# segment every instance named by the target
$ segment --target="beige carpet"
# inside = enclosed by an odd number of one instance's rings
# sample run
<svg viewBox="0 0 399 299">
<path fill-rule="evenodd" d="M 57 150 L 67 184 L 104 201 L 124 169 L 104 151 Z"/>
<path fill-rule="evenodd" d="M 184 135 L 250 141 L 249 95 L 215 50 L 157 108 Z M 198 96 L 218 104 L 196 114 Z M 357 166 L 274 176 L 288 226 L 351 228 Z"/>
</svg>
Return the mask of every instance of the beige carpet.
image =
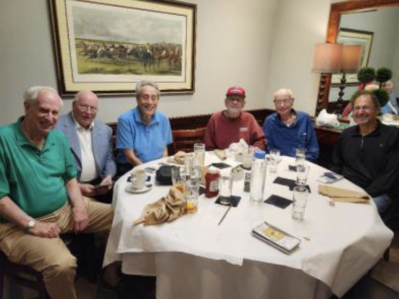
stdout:
<svg viewBox="0 0 399 299">
<path fill-rule="evenodd" d="M 376 265 L 371 274 L 372 278 L 395 291 L 399 294 L 399 236 L 397 232 L 391 246 L 389 262 L 382 260 Z"/>
</svg>

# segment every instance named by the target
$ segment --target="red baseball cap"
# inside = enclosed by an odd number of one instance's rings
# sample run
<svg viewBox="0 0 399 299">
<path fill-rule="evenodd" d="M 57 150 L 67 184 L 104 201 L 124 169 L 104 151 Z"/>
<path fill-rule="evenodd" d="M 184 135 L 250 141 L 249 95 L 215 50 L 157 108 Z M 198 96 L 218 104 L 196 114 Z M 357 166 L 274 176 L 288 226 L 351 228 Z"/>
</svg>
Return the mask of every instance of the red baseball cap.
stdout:
<svg viewBox="0 0 399 299">
<path fill-rule="evenodd" d="M 227 91 L 227 92 L 226 96 L 235 95 L 244 97 L 246 96 L 245 91 L 242 87 L 234 86 L 232 87 L 230 87 Z"/>
</svg>

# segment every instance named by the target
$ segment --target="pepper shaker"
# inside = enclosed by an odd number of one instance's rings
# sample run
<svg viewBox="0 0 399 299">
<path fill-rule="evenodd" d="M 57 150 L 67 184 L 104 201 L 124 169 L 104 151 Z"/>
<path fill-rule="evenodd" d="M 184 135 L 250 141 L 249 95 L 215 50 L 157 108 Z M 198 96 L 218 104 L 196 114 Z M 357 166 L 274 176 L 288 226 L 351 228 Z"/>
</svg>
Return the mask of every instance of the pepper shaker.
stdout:
<svg viewBox="0 0 399 299">
<path fill-rule="evenodd" d="M 250 188 L 251 176 L 251 172 L 247 172 L 245 173 L 244 186 L 244 192 L 250 192 Z"/>
</svg>

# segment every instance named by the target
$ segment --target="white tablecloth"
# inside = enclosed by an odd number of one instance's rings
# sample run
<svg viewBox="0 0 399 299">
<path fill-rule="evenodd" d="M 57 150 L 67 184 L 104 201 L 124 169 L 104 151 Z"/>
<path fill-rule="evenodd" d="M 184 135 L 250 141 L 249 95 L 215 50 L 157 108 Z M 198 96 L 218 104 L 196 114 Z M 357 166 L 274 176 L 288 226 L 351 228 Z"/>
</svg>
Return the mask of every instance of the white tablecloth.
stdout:
<svg viewBox="0 0 399 299">
<path fill-rule="evenodd" d="M 121 259 L 123 272 L 128 274 L 149 275 L 157 275 L 157 298 L 307 298 L 329 298 L 331 291 L 338 296 L 342 295 L 378 261 L 392 240 L 393 234 L 382 222 L 372 201 L 368 204 L 330 203 L 330 199 L 317 193 L 318 183 L 316 179 L 327 170 L 310 163 L 311 167 L 308 180 L 311 190 L 303 223 L 291 219 L 291 205 L 284 209 L 266 204 L 255 204 L 249 201 L 249 194 L 243 192 L 243 180 L 234 183 L 233 193 L 242 197 L 239 206 L 231 209 L 222 224 L 217 226 L 227 207 L 214 204 L 215 199 L 210 199 L 200 196 L 198 213 L 186 215 L 173 222 L 155 226 L 133 226 L 132 222 L 139 217 L 146 204 L 153 202 L 167 194 L 169 187 L 155 186 L 153 174 L 152 179 L 155 188 L 145 194 L 129 194 L 125 190 L 129 173 L 122 177 L 115 186 L 114 201 L 115 214 L 104 263 L 105 265 Z M 251 236 L 252 229 L 262 221 L 266 221 L 302 239 L 301 247 L 288 256 Z M 265 199 L 273 193 L 292 200 L 292 193 L 287 186 L 272 184 L 277 175 L 267 174 Z M 288 165 L 294 165 L 294 159 L 284 157 L 278 168 L 278 176 L 295 180 L 296 173 L 288 170 Z M 347 181 L 341 180 L 332 185 L 358 191 L 362 189 Z M 207 153 L 205 163 L 220 162 L 213 154 Z M 139 167 L 159 167 L 159 160 Z M 236 162 L 228 159 L 227 163 L 234 166 Z"/>
</svg>

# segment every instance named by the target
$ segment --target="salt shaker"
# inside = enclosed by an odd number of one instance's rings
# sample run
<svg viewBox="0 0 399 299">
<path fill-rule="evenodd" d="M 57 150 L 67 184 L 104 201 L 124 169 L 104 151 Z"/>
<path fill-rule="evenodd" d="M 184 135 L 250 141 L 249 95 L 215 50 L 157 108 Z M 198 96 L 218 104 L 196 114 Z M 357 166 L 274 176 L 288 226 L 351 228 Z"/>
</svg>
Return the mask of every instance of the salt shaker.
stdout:
<svg viewBox="0 0 399 299">
<path fill-rule="evenodd" d="M 250 172 L 246 172 L 245 174 L 244 185 L 244 192 L 250 192 L 250 186 L 251 178 L 251 174 Z"/>
</svg>

